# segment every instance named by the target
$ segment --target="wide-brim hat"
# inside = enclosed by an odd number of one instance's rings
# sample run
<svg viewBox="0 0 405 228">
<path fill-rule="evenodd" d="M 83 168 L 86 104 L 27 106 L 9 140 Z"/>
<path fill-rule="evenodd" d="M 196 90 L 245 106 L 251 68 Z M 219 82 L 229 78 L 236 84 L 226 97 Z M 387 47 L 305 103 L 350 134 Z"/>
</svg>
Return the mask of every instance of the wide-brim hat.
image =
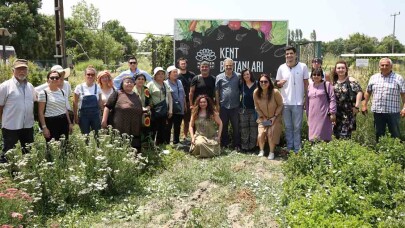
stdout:
<svg viewBox="0 0 405 228">
<path fill-rule="evenodd" d="M 68 78 L 70 75 L 70 68 L 65 68 L 65 70 L 62 66 L 58 65 L 54 65 L 51 69 L 51 71 L 58 71 L 56 72 L 60 73 L 64 72 L 65 73 L 64 78 Z"/>
</svg>

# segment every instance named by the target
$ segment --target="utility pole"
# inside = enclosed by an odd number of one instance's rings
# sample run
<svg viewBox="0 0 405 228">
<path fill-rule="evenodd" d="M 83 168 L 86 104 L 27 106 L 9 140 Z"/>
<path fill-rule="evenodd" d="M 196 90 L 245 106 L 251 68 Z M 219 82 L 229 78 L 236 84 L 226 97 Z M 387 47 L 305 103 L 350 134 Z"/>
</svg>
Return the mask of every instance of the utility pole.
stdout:
<svg viewBox="0 0 405 228">
<path fill-rule="evenodd" d="M 56 59 L 58 65 L 60 65 L 65 68 L 67 67 L 66 51 L 65 40 L 65 32 L 64 15 L 63 0 L 56 0 L 54 1 L 55 7 L 55 18 L 56 38 L 55 40 L 56 52 L 54 56 Z"/>
<path fill-rule="evenodd" d="M 392 53 L 394 53 L 395 36 L 395 28 L 396 16 L 400 15 L 400 12 L 396 13 L 390 15 L 393 17 L 394 17 L 393 33 L 393 37 L 391 38 L 393 38 L 392 45 Z"/>
</svg>

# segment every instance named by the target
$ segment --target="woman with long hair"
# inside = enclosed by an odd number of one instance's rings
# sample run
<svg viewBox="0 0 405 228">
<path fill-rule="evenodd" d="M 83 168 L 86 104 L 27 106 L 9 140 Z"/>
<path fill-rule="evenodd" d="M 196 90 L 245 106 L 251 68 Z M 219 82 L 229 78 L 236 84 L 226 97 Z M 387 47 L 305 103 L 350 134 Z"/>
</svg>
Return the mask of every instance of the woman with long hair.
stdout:
<svg viewBox="0 0 405 228">
<path fill-rule="evenodd" d="M 107 119 L 110 114 L 110 110 L 114 110 L 113 118 L 112 123 L 113 128 L 119 130 L 121 134 L 124 133 L 133 136 L 131 144 L 132 147 L 137 148 L 139 153 L 141 148 L 141 143 L 140 139 L 141 133 L 142 120 L 141 116 L 142 116 L 143 109 L 141 101 L 139 97 L 133 90 L 135 85 L 135 81 L 133 77 L 128 75 L 129 76 L 124 76 L 121 84 L 119 90 L 113 93 L 109 98 L 105 106 L 103 116 L 102 125 L 104 128 L 107 127 Z"/>
<path fill-rule="evenodd" d="M 97 76 L 97 84 L 100 86 L 101 90 L 101 98 L 103 106 L 101 110 L 101 114 L 103 115 L 104 107 L 108 100 L 108 99 L 110 96 L 115 90 L 113 86 L 113 83 L 111 75 L 109 71 L 105 70 L 100 72 L 99 72 Z M 108 125 L 112 125 L 112 121 L 110 117 L 107 122 Z"/>
<path fill-rule="evenodd" d="M 334 134 L 336 138 L 351 139 L 352 131 L 356 130 L 356 115 L 359 111 L 361 102 L 363 95 L 362 89 L 358 82 L 352 77 L 348 76 L 348 67 L 346 61 L 341 60 L 336 63 L 332 74 L 333 76 L 333 81 L 334 91 L 336 98 L 337 109 L 336 116 L 336 124 L 334 128 Z"/>
<path fill-rule="evenodd" d="M 214 101 L 206 95 L 199 95 L 195 101 L 192 111 L 189 129 L 192 144 L 190 148 L 190 153 L 200 158 L 204 158 L 216 156 L 220 154 L 220 146 L 219 141 L 221 137 L 222 131 L 222 122 L 219 116 L 219 113 L 215 111 Z"/>
<path fill-rule="evenodd" d="M 308 90 L 308 94 L 306 98 L 306 111 L 308 119 L 308 130 L 309 140 L 313 142 L 317 140 L 326 141 L 331 141 L 332 137 L 332 126 L 336 119 L 335 112 L 336 114 L 336 101 L 333 87 L 330 82 L 322 80 L 323 70 L 320 68 L 316 68 L 312 70 L 311 75 L 312 82 L 309 83 Z"/>
<path fill-rule="evenodd" d="M 248 69 L 244 69 L 241 73 L 241 89 L 240 87 L 241 96 L 239 116 L 239 123 L 241 135 L 241 149 L 246 152 L 251 151 L 256 147 L 257 143 L 258 129 L 258 125 L 256 121 L 257 117 L 254 104 L 253 95 L 254 90 L 257 88 L 257 85 L 252 72 Z"/>
<path fill-rule="evenodd" d="M 258 140 L 260 151 L 258 156 L 264 156 L 264 151 L 265 143 L 268 142 L 270 150 L 268 158 L 269 160 L 273 160 L 275 156 L 274 151 L 277 144 L 279 143 L 282 130 L 282 118 L 281 116 L 283 108 L 283 99 L 279 91 L 275 89 L 273 84 L 270 78 L 267 74 L 260 74 L 259 81 L 260 85 L 258 87 L 254 92 L 253 96 L 255 107 L 259 117 L 257 120 L 258 126 Z"/>
</svg>

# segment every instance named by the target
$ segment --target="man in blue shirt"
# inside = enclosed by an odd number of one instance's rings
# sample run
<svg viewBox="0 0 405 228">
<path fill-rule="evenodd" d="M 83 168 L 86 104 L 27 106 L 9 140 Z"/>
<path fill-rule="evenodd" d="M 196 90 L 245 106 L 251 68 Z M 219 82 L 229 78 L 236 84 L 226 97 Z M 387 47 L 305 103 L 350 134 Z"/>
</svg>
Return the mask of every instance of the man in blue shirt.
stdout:
<svg viewBox="0 0 405 228">
<path fill-rule="evenodd" d="M 223 129 L 221 140 L 221 147 L 227 147 L 229 143 L 228 125 L 230 120 L 232 126 L 233 136 L 232 141 L 232 145 L 235 150 L 239 150 L 240 146 L 239 126 L 239 122 L 238 115 L 240 99 L 239 86 L 239 77 L 237 73 L 233 71 L 234 63 L 232 59 L 228 58 L 224 60 L 224 67 L 225 71 L 217 76 L 215 85 L 216 97 L 216 107 L 220 114 L 220 117 L 223 123 Z"/>
<path fill-rule="evenodd" d="M 147 72 L 137 68 L 138 64 L 138 62 L 135 56 L 131 56 L 128 60 L 128 64 L 130 68 L 131 69 L 122 72 L 116 77 L 114 78 L 113 82 L 115 89 L 119 89 L 121 83 L 124 76 L 129 75 L 133 77 L 135 77 L 136 74 L 141 73 L 144 75 L 145 75 L 146 81 L 148 82 L 152 80 L 152 78 Z"/>
</svg>

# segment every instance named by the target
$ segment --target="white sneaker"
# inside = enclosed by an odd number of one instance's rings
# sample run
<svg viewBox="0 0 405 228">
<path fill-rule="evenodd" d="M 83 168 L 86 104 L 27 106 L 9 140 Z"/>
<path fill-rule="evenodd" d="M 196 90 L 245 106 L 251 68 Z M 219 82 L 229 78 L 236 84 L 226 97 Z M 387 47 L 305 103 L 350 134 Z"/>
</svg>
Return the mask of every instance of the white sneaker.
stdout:
<svg viewBox="0 0 405 228">
<path fill-rule="evenodd" d="M 268 157 L 269 160 L 274 160 L 275 156 L 275 154 L 274 153 L 270 153 Z"/>
<path fill-rule="evenodd" d="M 261 150 L 258 155 L 260 157 L 264 155 L 264 152 L 265 151 Z"/>
</svg>

